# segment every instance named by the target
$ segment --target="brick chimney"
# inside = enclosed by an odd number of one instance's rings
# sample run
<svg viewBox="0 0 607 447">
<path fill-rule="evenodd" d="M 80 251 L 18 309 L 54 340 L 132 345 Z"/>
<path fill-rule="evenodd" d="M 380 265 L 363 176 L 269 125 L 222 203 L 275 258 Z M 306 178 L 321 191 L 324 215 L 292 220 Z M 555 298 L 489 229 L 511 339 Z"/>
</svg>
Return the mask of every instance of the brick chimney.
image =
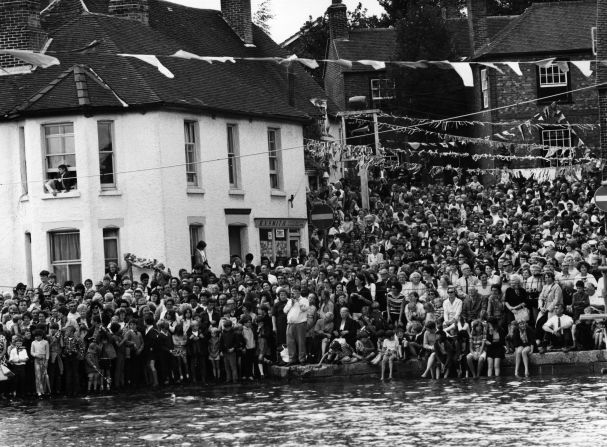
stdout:
<svg viewBox="0 0 607 447">
<path fill-rule="evenodd" d="M 481 48 L 489 43 L 489 40 L 487 26 L 487 7 L 486 0 L 467 0 L 469 37 L 470 41 L 471 57 Z"/>
<path fill-rule="evenodd" d="M 233 30 L 246 45 L 253 45 L 252 15 L 251 12 L 251 0 L 221 0 L 221 11 L 224 18 Z"/>
<path fill-rule="evenodd" d="M 42 28 L 47 31 L 52 33 L 52 31 L 62 26 L 66 23 L 76 18 L 85 12 L 84 3 L 80 0 L 63 0 L 58 2 L 49 4 L 46 8 L 41 11 L 41 20 Z"/>
<path fill-rule="evenodd" d="M 138 21 L 147 25 L 149 22 L 149 8 L 147 0 L 110 0 L 108 6 L 108 12 L 112 15 L 124 18 Z"/>
<path fill-rule="evenodd" d="M 329 20 L 330 40 L 348 40 L 349 38 L 347 14 L 347 5 L 342 4 L 342 0 L 332 0 L 332 5 L 327 9 L 327 13 Z"/>
<path fill-rule="evenodd" d="M 599 63 L 598 68 L 597 80 L 599 96 L 599 118 L 601 127 L 600 132 L 601 157 L 604 163 L 607 158 L 607 85 L 599 85 L 607 83 L 607 67 Z M 598 5 L 597 28 L 596 35 L 597 37 L 596 42 L 597 60 L 605 60 L 607 57 L 607 2 L 599 0 Z M 607 174 L 607 165 L 603 169 L 603 178 L 607 178 L 604 174 Z"/>
<path fill-rule="evenodd" d="M 40 51 L 43 47 L 47 39 L 47 34 L 42 30 L 40 22 L 40 4 L 39 0 L 0 0 L 0 49 L 19 49 L 35 51 Z M 5 68 L 15 67 L 24 65 L 24 63 L 10 56 L 0 55 L 0 67 Z"/>
</svg>

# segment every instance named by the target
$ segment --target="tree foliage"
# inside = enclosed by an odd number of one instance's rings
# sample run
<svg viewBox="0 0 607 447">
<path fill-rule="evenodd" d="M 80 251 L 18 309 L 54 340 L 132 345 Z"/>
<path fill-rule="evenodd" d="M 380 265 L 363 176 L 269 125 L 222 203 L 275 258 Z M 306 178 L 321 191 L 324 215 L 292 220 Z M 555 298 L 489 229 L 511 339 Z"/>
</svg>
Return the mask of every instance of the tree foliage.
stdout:
<svg viewBox="0 0 607 447">
<path fill-rule="evenodd" d="M 300 38 L 292 45 L 288 47 L 289 51 L 303 58 L 322 59 L 326 57 L 329 40 L 329 22 L 327 16 L 322 16 L 315 19 L 311 15 L 308 21 L 300 28 Z M 354 29 L 383 27 L 388 25 L 383 18 L 368 15 L 368 11 L 360 2 L 353 11 L 348 11 L 348 21 L 350 29 Z M 322 64 L 321 67 L 312 71 L 312 75 L 319 84 L 323 86 L 322 74 L 324 70 Z"/>
<path fill-rule="evenodd" d="M 396 69 L 393 74 L 397 87 L 397 108 L 409 115 L 427 118 L 435 118 L 457 113 L 466 108 L 466 99 L 464 90 L 459 76 L 451 70 L 445 70 L 432 65 L 427 68 L 416 71 L 408 68 Z M 442 13 L 441 4 L 433 0 L 416 0 L 414 5 L 404 17 L 397 21 L 397 48 L 396 59 L 408 61 L 427 60 L 453 60 L 455 53 L 452 37 Z"/>
<path fill-rule="evenodd" d="M 254 24 L 261 28 L 266 34 L 270 35 L 270 23 L 274 18 L 275 16 L 272 10 L 271 0 L 263 0 L 259 5 L 257 9 L 254 13 L 252 19 Z"/>
</svg>

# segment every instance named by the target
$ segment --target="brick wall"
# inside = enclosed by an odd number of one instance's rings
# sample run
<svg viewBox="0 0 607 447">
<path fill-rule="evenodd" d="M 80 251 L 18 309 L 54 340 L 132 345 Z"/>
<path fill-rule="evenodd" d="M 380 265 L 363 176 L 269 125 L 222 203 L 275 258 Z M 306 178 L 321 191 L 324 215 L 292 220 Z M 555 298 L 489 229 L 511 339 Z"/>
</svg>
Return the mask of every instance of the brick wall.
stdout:
<svg viewBox="0 0 607 447">
<path fill-rule="evenodd" d="M 149 19 L 149 6 L 147 0 L 109 0 L 108 10 L 109 14 L 124 18 L 141 22 L 148 25 Z"/>
<path fill-rule="evenodd" d="M 332 5 L 326 10 L 329 17 L 329 24 L 330 38 L 334 40 L 337 39 L 348 39 L 349 37 L 347 14 L 347 6 L 341 3 L 342 0 L 333 0 Z"/>
<path fill-rule="evenodd" d="M 221 0 L 221 10 L 224 18 L 245 44 L 253 44 L 252 22 L 251 11 L 251 0 Z"/>
<path fill-rule="evenodd" d="M 77 17 L 83 13 L 84 9 L 81 1 L 77 0 L 63 0 L 51 5 L 41 13 L 41 23 L 44 30 L 51 32 L 69 21 Z"/>
<path fill-rule="evenodd" d="M 338 64 L 332 63 L 327 63 L 324 75 L 324 87 L 327 94 L 341 110 L 345 110 L 346 106 L 344 88 L 344 78 L 342 74 L 342 68 Z M 331 45 L 328 54 L 328 59 L 338 59 L 333 45 Z"/>
<path fill-rule="evenodd" d="M 508 68 L 504 68 L 504 75 L 489 69 L 491 86 L 490 93 L 490 107 L 495 108 L 530 100 L 536 98 L 538 89 L 537 69 L 535 65 L 520 64 L 523 76 L 518 76 Z M 570 123 L 587 124 L 598 124 L 598 96 L 596 90 L 592 88 L 571 94 L 571 101 L 557 101 L 558 107 Z M 520 106 L 493 111 L 491 115 L 494 122 L 503 122 L 508 121 L 523 122 L 530 119 L 553 100 L 549 99 L 543 102 L 531 102 Z M 572 90 L 594 85 L 594 76 L 586 77 L 574 66 L 570 64 L 568 73 Z M 575 132 L 589 148 L 598 148 L 600 143 L 600 132 L 596 130 L 583 130 L 575 128 Z M 533 128 L 531 135 L 527 132 L 524 141 L 517 131 L 516 136 L 510 140 L 514 143 L 541 143 L 541 131 Z M 573 59 L 582 60 L 591 58 L 590 54 L 576 55 L 563 55 L 563 59 Z M 535 162 L 513 163 L 510 167 L 533 167 L 539 165 Z M 508 129 L 506 126 L 495 126 L 490 133 Z M 547 120 L 547 124 L 556 123 L 555 119 Z M 480 79 L 475 88 L 480 92 Z M 527 59 L 532 61 L 544 56 Z M 525 155 L 522 150 L 518 155 Z"/>
<path fill-rule="evenodd" d="M 486 0 L 467 0 L 468 16 L 468 22 L 469 24 L 468 29 L 469 33 L 470 47 L 473 51 L 477 51 L 489 42 L 487 26 L 487 9 Z"/>
<path fill-rule="evenodd" d="M 2 0 L 0 3 L 0 49 L 23 49 L 37 51 L 42 48 L 47 39 L 46 33 L 42 31 L 40 24 L 39 0 Z M 6 68 L 22 65 L 24 63 L 9 56 L 2 55 L 0 58 L 0 67 Z"/>
<path fill-rule="evenodd" d="M 386 76 L 385 71 L 379 70 L 380 71 L 366 72 L 352 72 L 344 74 L 344 95 L 346 107 L 348 104 L 348 99 L 355 96 L 365 96 L 367 99 L 367 108 L 372 108 L 373 106 L 371 98 L 371 79 L 378 79 Z"/>
</svg>

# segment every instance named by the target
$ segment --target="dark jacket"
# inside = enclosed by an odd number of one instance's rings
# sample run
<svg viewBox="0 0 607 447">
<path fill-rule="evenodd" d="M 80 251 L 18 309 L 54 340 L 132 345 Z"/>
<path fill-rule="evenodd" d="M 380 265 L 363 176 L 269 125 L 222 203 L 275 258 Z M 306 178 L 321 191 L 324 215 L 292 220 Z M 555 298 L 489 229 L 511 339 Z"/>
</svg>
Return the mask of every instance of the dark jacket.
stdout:
<svg viewBox="0 0 607 447">
<path fill-rule="evenodd" d="M 228 331 L 223 330 L 220 339 L 220 350 L 223 352 L 227 352 L 231 349 L 238 349 L 240 343 L 239 336 L 233 329 Z"/>
<path fill-rule="evenodd" d="M 357 336 L 357 332 L 360 327 L 357 322 L 348 316 L 345 322 L 344 330 L 349 332 L 344 337 L 346 341 L 350 346 L 355 347 Z M 342 319 L 338 314 L 334 321 L 334 336 L 336 332 L 338 337 L 339 336 Z"/>
<path fill-rule="evenodd" d="M 209 336 L 208 332 L 204 331 L 199 328 L 198 335 L 198 339 L 192 339 L 192 329 L 188 328 L 186 335 L 187 340 L 186 347 L 187 352 L 188 356 L 206 356 L 208 353 L 208 342 Z"/>
<path fill-rule="evenodd" d="M 146 335 L 145 330 L 143 331 L 144 337 L 144 347 L 142 352 L 143 358 L 147 361 L 156 359 L 157 354 L 159 350 L 159 332 L 155 328 L 151 328 Z"/>
</svg>

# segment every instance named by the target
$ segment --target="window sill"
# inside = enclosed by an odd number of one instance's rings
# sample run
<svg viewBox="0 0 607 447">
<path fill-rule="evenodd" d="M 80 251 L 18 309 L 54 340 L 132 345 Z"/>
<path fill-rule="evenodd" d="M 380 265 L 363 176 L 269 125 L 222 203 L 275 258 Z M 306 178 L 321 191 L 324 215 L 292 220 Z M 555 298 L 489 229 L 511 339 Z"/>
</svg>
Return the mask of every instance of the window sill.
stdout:
<svg viewBox="0 0 607 447">
<path fill-rule="evenodd" d="M 80 191 L 76 190 L 75 190 L 63 193 L 62 192 L 58 192 L 56 196 L 51 195 L 53 194 L 47 193 L 43 193 L 42 200 L 66 199 L 69 198 L 76 198 L 81 196 Z"/>
<path fill-rule="evenodd" d="M 202 188 L 188 188 L 187 190 L 187 194 L 196 195 L 203 195 L 205 194 L 205 190 Z"/>
<path fill-rule="evenodd" d="M 243 196 L 245 195 L 245 191 L 241 189 L 229 189 L 228 194 L 234 196 Z"/>
<path fill-rule="evenodd" d="M 120 190 L 114 189 L 110 189 L 106 190 L 101 190 L 99 193 L 100 196 L 122 196 L 122 192 Z"/>
<path fill-rule="evenodd" d="M 276 190 L 272 190 L 271 192 L 271 196 L 274 197 L 286 197 L 286 193 L 284 191 Z"/>
</svg>

